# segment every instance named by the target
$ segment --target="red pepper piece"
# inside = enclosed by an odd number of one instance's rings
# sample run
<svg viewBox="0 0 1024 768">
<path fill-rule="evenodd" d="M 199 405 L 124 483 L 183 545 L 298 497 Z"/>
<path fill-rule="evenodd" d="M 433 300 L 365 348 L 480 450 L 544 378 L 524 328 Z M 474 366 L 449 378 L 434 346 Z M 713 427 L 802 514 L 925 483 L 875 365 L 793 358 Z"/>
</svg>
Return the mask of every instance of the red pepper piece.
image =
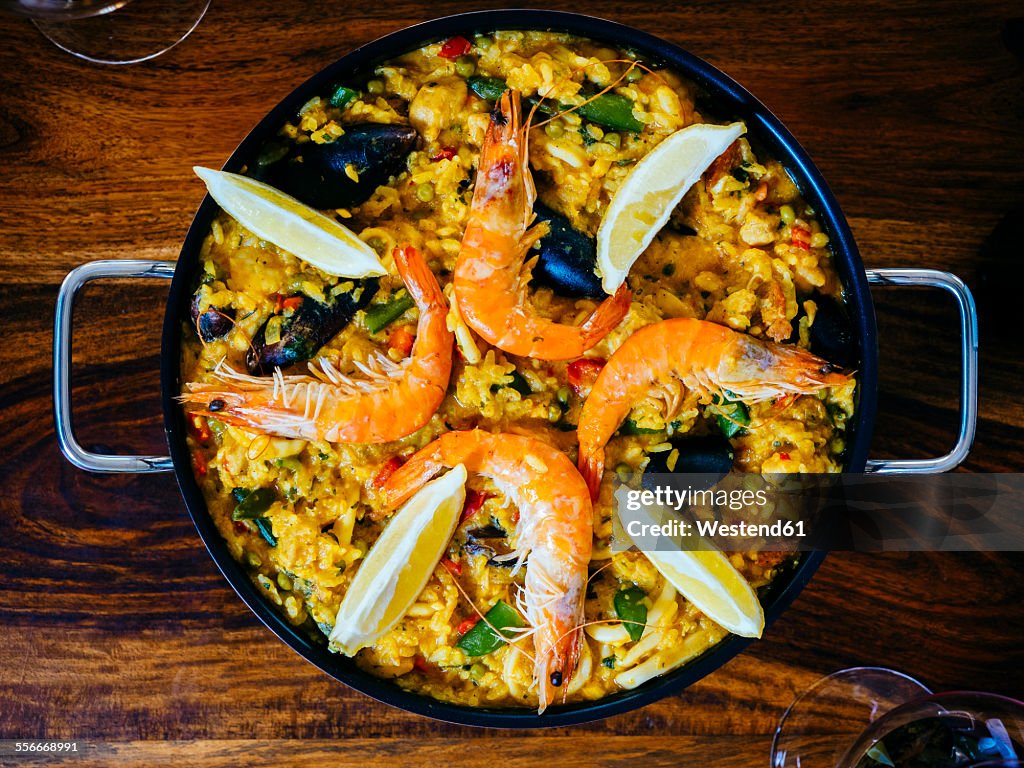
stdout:
<svg viewBox="0 0 1024 768">
<path fill-rule="evenodd" d="M 466 54 L 471 50 L 471 44 L 465 37 L 457 36 L 448 40 L 442 45 L 438 55 L 443 58 L 454 59 Z"/>
<path fill-rule="evenodd" d="M 444 147 L 430 159 L 435 162 L 442 160 L 450 160 L 454 158 L 456 154 L 456 149 L 449 147 Z"/>
<path fill-rule="evenodd" d="M 296 310 L 303 303 L 304 299 L 302 296 L 293 296 L 280 301 L 281 308 L 287 310 Z"/>
<path fill-rule="evenodd" d="M 462 512 L 459 521 L 460 525 L 473 515 L 480 510 L 486 500 L 494 496 L 490 493 L 469 489 L 466 493 L 466 498 Z"/>
<path fill-rule="evenodd" d="M 460 636 L 464 635 L 477 624 L 480 620 L 478 616 L 473 616 L 462 621 L 457 627 L 457 634 Z"/>
<path fill-rule="evenodd" d="M 448 570 L 456 575 L 462 575 L 462 566 L 461 562 L 447 558 L 443 558 L 440 563 Z"/>
<path fill-rule="evenodd" d="M 791 232 L 791 242 L 793 246 L 806 250 L 810 250 L 810 239 L 811 235 L 810 231 L 805 228 L 797 226 L 793 226 Z"/>
<path fill-rule="evenodd" d="M 197 414 L 189 414 L 187 420 L 188 430 L 199 443 L 203 445 L 207 445 L 211 437 L 211 433 L 205 418 Z"/>
<path fill-rule="evenodd" d="M 192 462 L 195 474 L 199 477 L 205 477 L 208 471 L 206 463 L 205 457 L 201 451 L 197 451 L 193 453 Z"/>
<path fill-rule="evenodd" d="M 385 484 L 392 474 L 404 464 L 404 460 L 399 456 L 392 456 L 382 465 L 372 481 L 372 488 L 379 489 Z"/>
<path fill-rule="evenodd" d="M 780 452 L 779 455 L 780 459 L 785 461 L 789 461 L 791 458 L 789 453 L 787 452 Z"/>
<path fill-rule="evenodd" d="M 581 390 L 592 387 L 599 373 L 606 363 L 606 360 L 599 358 L 583 358 L 570 363 L 567 368 L 568 383 L 577 395 L 581 395 Z"/>
<path fill-rule="evenodd" d="M 414 668 L 419 671 L 425 673 L 430 673 L 433 669 L 432 667 L 423 656 L 417 654 L 414 658 Z"/>
<path fill-rule="evenodd" d="M 394 349 L 400 352 L 403 356 L 407 356 L 411 353 L 415 338 L 407 326 L 401 326 L 391 332 L 388 339 L 388 345 L 390 349 Z"/>
</svg>

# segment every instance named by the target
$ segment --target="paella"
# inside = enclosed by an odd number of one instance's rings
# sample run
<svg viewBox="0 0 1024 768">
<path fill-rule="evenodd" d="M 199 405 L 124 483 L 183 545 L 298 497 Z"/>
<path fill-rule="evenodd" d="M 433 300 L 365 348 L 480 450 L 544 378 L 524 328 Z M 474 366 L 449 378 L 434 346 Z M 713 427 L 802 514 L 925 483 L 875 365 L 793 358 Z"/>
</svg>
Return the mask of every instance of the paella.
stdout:
<svg viewBox="0 0 1024 768">
<path fill-rule="evenodd" d="M 194 473 L 228 548 L 287 620 L 403 688 L 466 706 L 538 708 L 612 696 L 686 664 L 733 632 L 756 636 L 764 626 L 756 595 L 791 565 L 792 556 L 762 551 L 696 554 L 701 590 L 644 552 L 614 545 L 615 486 L 650 473 L 684 471 L 697 459 L 745 473 L 841 472 L 856 386 L 849 351 L 834 339 L 844 317 L 842 286 L 833 267 L 828 237 L 785 168 L 760 150 L 744 125 L 707 112 L 698 88 L 669 69 L 604 43 L 553 32 L 498 31 L 436 42 L 399 55 L 307 101 L 240 175 L 196 169 L 221 207 L 203 244 L 181 370 Z"/>
</svg>

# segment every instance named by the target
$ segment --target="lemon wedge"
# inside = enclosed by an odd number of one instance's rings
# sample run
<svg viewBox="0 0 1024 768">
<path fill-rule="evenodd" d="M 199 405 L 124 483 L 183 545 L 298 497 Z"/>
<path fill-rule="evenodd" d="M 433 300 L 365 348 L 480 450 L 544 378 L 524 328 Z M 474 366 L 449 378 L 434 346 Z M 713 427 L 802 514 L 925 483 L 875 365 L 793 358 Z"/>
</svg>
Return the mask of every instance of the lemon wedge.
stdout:
<svg viewBox="0 0 1024 768">
<path fill-rule="evenodd" d="M 210 194 L 222 209 L 257 236 L 289 252 L 330 275 L 355 278 L 383 275 L 387 273 L 374 250 L 341 224 L 271 186 L 247 177 L 197 166 L 192 169 L 204 181 Z"/>
<path fill-rule="evenodd" d="M 603 290 L 612 295 L 623 284 L 631 267 L 668 220 L 672 212 L 686 193 L 708 168 L 747 129 L 741 121 L 727 125 L 695 124 L 673 133 L 636 164 L 615 193 L 597 232 L 597 259 Z"/>
<path fill-rule="evenodd" d="M 465 502 L 466 468 L 458 465 L 445 475 L 424 485 L 393 517 L 368 553 L 345 594 L 329 638 L 330 646 L 349 656 L 370 645 L 395 626 L 417 599 L 442 556 L 454 531 Z"/>
<path fill-rule="evenodd" d="M 702 612 L 729 632 L 746 637 L 761 637 L 764 627 L 764 613 L 756 594 L 746 579 L 730 562 L 724 553 L 716 549 L 689 550 L 677 545 L 678 540 L 659 538 L 659 548 L 643 547 L 629 532 L 629 525 L 622 529 L 664 577 L 671 584 Z M 672 513 L 664 509 L 660 517 L 651 508 L 643 507 L 639 510 L 629 512 L 628 520 L 645 524 L 662 525 Z M 622 509 L 625 501 L 621 487 L 616 493 L 617 508 Z M 668 549 L 660 548 L 669 542 L 678 546 Z"/>
</svg>

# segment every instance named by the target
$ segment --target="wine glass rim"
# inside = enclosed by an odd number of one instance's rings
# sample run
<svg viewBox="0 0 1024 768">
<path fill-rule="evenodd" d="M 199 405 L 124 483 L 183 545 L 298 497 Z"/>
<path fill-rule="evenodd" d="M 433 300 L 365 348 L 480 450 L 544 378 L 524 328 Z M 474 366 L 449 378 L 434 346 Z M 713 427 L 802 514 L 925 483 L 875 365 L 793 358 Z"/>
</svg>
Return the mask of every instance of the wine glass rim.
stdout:
<svg viewBox="0 0 1024 768">
<path fill-rule="evenodd" d="M 1019 700 L 1010 696 L 982 691 L 960 689 L 927 694 L 924 698 L 941 703 L 942 700 L 959 696 L 975 696 L 997 701 L 1019 707 L 1024 709 L 1024 701 Z"/>
</svg>

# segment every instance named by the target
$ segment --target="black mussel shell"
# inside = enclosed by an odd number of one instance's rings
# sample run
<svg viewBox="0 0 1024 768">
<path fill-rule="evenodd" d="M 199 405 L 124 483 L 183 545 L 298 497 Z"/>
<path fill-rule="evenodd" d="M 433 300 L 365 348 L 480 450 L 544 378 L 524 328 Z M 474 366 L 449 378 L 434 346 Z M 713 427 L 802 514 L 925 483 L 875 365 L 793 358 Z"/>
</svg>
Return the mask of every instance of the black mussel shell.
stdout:
<svg viewBox="0 0 1024 768">
<path fill-rule="evenodd" d="M 817 307 L 814 321 L 810 329 L 810 349 L 816 355 L 839 367 L 846 369 L 855 367 L 857 363 L 856 345 L 851 322 L 845 308 L 833 298 L 817 294 L 811 297 Z"/>
<path fill-rule="evenodd" d="M 678 451 L 678 458 L 673 469 L 669 469 L 667 462 L 672 451 L 661 451 L 650 455 L 641 483 L 643 487 L 652 490 L 655 483 L 651 476 L 661 474 L 679 474 L 702 475 L 707 478 L 706 487 L 711 487 L 727 475 L 733 467 L 734 457 L 733 449 L 728 439 L 720 435 L 708 435 L 696 437 L 680 437 L 670 440 L 672 447 Z"/>
<path fill-rule="evenodd" d="M 247 355 L 247 368 L 252 375 L 268 375 L 277 367 L 283 367 L 311 359 L 323 345 L 344 328 L 353 318 L 357 311 L 366 307 L 378 289 L 377 277 L 356 281 L 356 286 L 351 292 L 339 294 L 325 304 L 304 295 L 303 301 L 290 317 L 283 320 L 280 340 L 273 344 L 266 344 L 265 339 L 266 322 L 259 330 Z"/>
<path fill-rule="evenodd" d="M 332 142 L 321 144 L 310 142 L 293 146 L 286 157 L 267 168 L 265 175 L 266 182 L 317 210 L 356 206 L 366 201 L 378 187 L 405 168 L 406 158 L 416 143 L 418 133 L 411 126 L 367 123 L 346 126 L 344 135 Z M 351 164 L 357 173 L 359 182 L 354 181 L 345 170 Z"/>
<path fill-rule="evenodd" d="M 209 343 L 224 336 L 232 327 L 235 316 L 235 310 L 230 307 L 222 308 L 212 307 L 200 314 L 199 291 L 194 294 L 190 307 L 190 314 L 192 325 L 197 331 L 202 341 Z"/>
<path fill-rule="evenodd" d="M 595 274 L 596 261 L 596 243 L 586 235 L 574 229 L 566 218 L 539 203 L 534 206 L 534 211 L 537 215 L 536 222 L 547 221 L 551 231 L 539 241 L 539 260 L 533 270 L 531 283 L 535 286 L 547 287 L 562 296 L 602 299 L 607 296 L 602 287 L 600 278 Z"/>
</svg>

